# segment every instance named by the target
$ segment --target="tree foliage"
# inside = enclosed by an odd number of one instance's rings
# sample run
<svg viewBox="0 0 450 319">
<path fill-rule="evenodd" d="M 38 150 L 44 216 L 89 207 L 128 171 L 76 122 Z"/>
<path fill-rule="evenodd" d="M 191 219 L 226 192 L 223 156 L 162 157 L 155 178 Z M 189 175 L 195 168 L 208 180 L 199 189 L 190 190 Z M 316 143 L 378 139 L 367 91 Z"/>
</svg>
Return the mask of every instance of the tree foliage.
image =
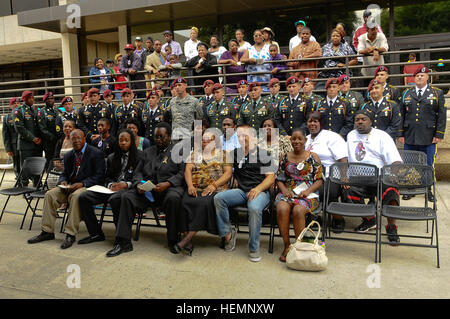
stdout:
<svg viewBox="0 0 450 319">
<path fill-rule="evenodd" d="M 395 28 L 394 32 L 395 36 L 404 36 L 424 34 L 450 32 L 450 1 L 443 1 L 441 2 L 430 2 L 422 4 L 417 4 L 394 8 L 394 24 Z M 383 10 L 381 17 L 381 22 L 383 30 L 389 30 L 389 10 Z"/>
</svg>

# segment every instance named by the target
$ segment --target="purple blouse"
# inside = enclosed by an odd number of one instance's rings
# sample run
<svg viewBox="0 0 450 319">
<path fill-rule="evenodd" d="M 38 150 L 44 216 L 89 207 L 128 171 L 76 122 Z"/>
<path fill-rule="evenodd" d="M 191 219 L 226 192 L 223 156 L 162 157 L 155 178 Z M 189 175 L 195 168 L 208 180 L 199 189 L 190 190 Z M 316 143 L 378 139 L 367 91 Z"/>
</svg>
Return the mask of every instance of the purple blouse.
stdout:
<svg viewBox="0 0 450 319">
<path fill-rule="evenodd" d="M 246 70 L 244 65 L 239 65 L 241 66 L 227 66 L 226 69 L 226 74 L 237 73 L 246 73 Z M 248 76 L 244 75 L 239 75 L 237 76 L 227 76 L 226 79 L 226 83 L 228 84 L 233 83 L 237 83 L 241 80 L 246 80 Z M 226 51 L 221 55 L 220 60 L 224 60 L 233 59 L 231 51 Z M 238 60 L 240 61 L 244 53 L 242 52 L 238 52 Z"/>
</svg>

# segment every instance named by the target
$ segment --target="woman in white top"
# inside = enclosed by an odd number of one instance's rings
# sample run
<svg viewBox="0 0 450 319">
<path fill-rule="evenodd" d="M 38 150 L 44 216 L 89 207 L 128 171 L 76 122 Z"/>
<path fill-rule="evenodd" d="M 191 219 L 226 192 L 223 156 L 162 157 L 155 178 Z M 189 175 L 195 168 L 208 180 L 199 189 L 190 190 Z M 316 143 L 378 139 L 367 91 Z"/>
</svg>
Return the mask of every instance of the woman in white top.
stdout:
<svg viewBox="0 0 450 319">
<path fill-rule="evenodd" d="M 239 44 L 238 52 L 245 52 L 251 45 L 250 43 L 244 40 L 244 30 L 242 29 L 237 29 L 235 32 L 235 37 Z"/>
<path fill-rule="evenodd" d="M 272 65 L 269 63 L 264 63 L 264 61 L 268 61 L 272 59 L 269 52 L 269 47 L 265 45 L 264 41 L 263 32 L 260 30 L 254 30 L 254 38 L 255 44 L 248 49 L 244 54 L 241 61 L 247 64 L 247 73 L 258 72 L 266 72 L 263 74 L 248 74 L 247 79 L 248 83 L 254 82 L 256 81 L 261 83 L 264 93 L 269 91 L 267 84 L 271 78 Z"/>
<path fill-rule="evenodd" d="M 307 121 L 307 127 L 310 133 L 307 137 L 307 141 L 305 145 L 306 150 L 316 153 L 319 157 L 325 172 L 325 178 L 327 178 L 329 174 L 329 167 L 337 162 L 348 162 L 347 145 L 344 139 L 337 133 L 327 130 L 322 129 L 323 124 L 321 112 L 315 111 L 308 114 Z M 341 196 L 341 187 L 337 184 L 331 183 L 330 186 L 329 202 L 337 202 L 339 197 Z M 342 216 L 333 215 L 333 219 L 331 227 L 337 234 L 344 229 L 345 222 Z M 325 185 L 325 182 L 319 190 L 320 201 L 323 201 Z"/>
<path fill-rule="evenodd" d="M 216 57 L 217 61 L 219 60 L 222 54 L 226 51 L 227 51 L 225 47 L 221 46 L 220 43 L 219 39 L 217 35 L 212 35 L 210 39 L 210 44 L 209 53 Z"/>
<path fill-rule="evenodd" d="M 271 44 L 273 44 L 277 46 L 277 53 L 280 53 L 280 49 L 278 43 L 275 41 L 274 40 L 275 33 L 274 32 L 271 28 L 267 27 L 266 27 L 262 29 L 264 38 L 265 45 L 268 46 L 269 49 Z"/>
<path fill-rule="evenodd" d="M 190 31 L 190 39 L 185 42 L 184 47 L 184 52 L 186 57 L 186 61 L 191 59 L 196 56 L 197 56 L 198 52 L 197 51 L 197 45 L 200 43 L 198 39 L 198 28 L 194 27 L 192 27 Z"/>
<path fill-rule="evenodd" d="M 73 149 L 72 143 L 70 137 L 71 132 L 75 129 L 75 121 L 68 119 L 64 121 L 63 129 L 64 135 L 57 143 L 55 149 L 52 172 L 55 174 L 50 173 L 47 182 L 49 189 L 51 189 L 55 187 L 57 183 L 59 178 L 59 174 L 63 171 L 64 165 L 62 160 L 65 154 Z"/>
</svg>

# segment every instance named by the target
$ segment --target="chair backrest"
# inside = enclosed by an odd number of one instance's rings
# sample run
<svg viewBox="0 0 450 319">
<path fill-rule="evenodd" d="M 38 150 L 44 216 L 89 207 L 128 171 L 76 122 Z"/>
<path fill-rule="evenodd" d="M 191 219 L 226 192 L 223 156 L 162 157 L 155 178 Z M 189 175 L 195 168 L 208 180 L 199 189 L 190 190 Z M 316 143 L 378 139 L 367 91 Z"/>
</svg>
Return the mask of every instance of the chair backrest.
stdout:
<svg viewBox="0 0 450 319">
<path fill-rule="evenodd" d="M 434 171 L 432 167 L 427 165 L 413 164 L 391 164 L 383 167 L 381 171 L 381 179 L 382 183 L 388 186 L 400 189 L 406 189 L 423 188 L 428 187 L 433 185 L 435 181 L 434 176 Z"/>
<path fill-rule="evenodd" d="M 426 165 L 427 163 L 427 157 L 425 153 L 420 151 L 404 150 L 399 150 L 399 152 L 404 164 L 417 164 Z"/>
<path fill-rule="evenodd" d="M 377 166 L 369 164 L 355 163 L 351 162 L 347 163 L 340 162 L 334 164 L 330 167 L 329 178 L 330 181 L 341 185 L 358 186 L 364 187 L 365 186 L 373 187 L 377 186 L 378 182 L 378 170 Z"/>
<path fill-rule="evenodd" d="M 42 176 L 46 166 L 46 159 L 43 157 L 30 157 L 25 159 L 21 170 L 21 175 L 24 174 L 27 176 Z"/>
</svg>

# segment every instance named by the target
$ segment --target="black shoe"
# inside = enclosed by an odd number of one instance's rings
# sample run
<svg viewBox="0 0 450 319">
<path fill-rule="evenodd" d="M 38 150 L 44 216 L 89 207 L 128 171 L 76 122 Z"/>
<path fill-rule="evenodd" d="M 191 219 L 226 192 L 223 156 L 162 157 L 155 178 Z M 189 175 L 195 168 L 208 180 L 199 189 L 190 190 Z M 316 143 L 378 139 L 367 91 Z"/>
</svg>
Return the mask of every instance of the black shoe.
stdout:
<svg viewBox="0 0 450 319">
<path fill-rule="evenodd" d="M 103 234 L 101 235 L 89 236 L 78 241 L 78 244 L 88 244 L 90 243 L 103 241 L 105 240 L 105 236 Z"/>
<path fill-rule="evenodd" d="M 434 202 L 434 198 L 435 199 L 433 194 L 430 192 L 428 192 L 428 201 L 430 202 Z"/>
<path fill-rule="evenodd" d="M 54 233 L 50 233 L 43 231 L 40 234 L 28 240 L 28 243 L 31 244 L 39 243 L 40 242 L 50 240 L 54 240 L 55 238 L 55 237 Z"/>
<path fill-rule="evenodd" d="M 342 217 L 341 219 L 334 218 L 332 219 L 331 230 L 335 233 L 342 233 L 343 230 L 344 232 L 345 225 L 345 221 Z"/>
<path fill-rule="evenodd" d="M 399 243 L 400 241 L 400 239 L 397 233 L 397 226 L 394 224 L 390 224 L 386 225 L 386 232 L 388 236 L 389 241 L 391 246 L 396 246 L 395 243 Z"/>
<path fill-rule="evenodd" d="M 72 246 L 76 239 L 76 237 L 71 235 L 67 234 L 65 239 L 61 245 L 61 249 L 66 249 Z"/>
<path fill-rule="evenodd" d="M 402 200 L 409 200 L 416 195 L 403 195 L 402 198 Z"/>
<path fill-rule="evenodd" d="M 355 231 L 360 232 L 367 232 L 370 230 L 376 229 L 377 225 L 376 224 L 376 218 L 373 218 L 369 220 L 365 218 L 363 218 L 363 222 L 357 227 L 356 226 Z"/>
<path fill-rule="evenodd" d="M 119 255 L 122 253 L 129 252 L 133 250 L 133 247 L 131 243 L 132 242 L 125 244 L 124 243 L 120 244 L 119 243 L 114 246 L 112 250 L 108 251 L 106 255 L 108 257 L 114 257 Z"/>
<path fill-rule="evenodd" d="M 226 248 L 225 247 L 225 243 L 226 241 L 224 237 L 221 237 L 221 242 L 219 247 L 222 249 Z"/>
</svg>

